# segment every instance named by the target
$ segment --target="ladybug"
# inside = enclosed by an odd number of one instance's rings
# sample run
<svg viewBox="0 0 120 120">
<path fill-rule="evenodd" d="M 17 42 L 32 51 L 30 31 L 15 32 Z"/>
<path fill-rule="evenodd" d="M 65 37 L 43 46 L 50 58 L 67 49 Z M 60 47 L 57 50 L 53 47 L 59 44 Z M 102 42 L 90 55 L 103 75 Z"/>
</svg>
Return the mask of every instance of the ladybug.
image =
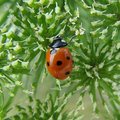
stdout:
<svg viewBox="0 0 120 120">
<path fill-rule="evenodd" d="M 70 74 L 72 70 L 73 66 L 73 63 L 72 56 L 68 48 L 64 47 L 68 45 L 68 43 L 64 41 L 63 41 L 62 37 L 58 36 L 56 37 L 55 37 L 53 41 L 49 46 L 50 47 L 46 53 L 46 65 L 48 70 L 51 75 L 57 79 L 62 80 L 66 79 Z"/>
</svg>

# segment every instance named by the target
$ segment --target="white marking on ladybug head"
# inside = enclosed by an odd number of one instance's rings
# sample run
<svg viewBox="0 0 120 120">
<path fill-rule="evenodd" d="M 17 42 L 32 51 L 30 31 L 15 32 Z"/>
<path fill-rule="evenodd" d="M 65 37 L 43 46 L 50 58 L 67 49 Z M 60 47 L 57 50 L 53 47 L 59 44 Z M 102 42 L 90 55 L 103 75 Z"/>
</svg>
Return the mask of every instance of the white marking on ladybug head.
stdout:
<svg viewBox="0 0 120 120">
<path fill-rule="evenodd" d="M 65 42 L 64 38 L 63 40 L 62 38 L 61 42 Z"/>
</svg>

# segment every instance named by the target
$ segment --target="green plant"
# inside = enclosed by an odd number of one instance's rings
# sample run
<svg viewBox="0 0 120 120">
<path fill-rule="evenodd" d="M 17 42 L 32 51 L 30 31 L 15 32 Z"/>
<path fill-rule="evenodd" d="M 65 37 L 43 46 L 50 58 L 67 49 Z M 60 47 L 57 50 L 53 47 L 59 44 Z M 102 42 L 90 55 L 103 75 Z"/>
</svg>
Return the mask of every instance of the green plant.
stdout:
<svg viewBox="0 0 120 120">
<path fill-rule="evenodd" d="M 86 94 L 90 100 L 92 110 L 91 111 L 93 118 L 100 117 L 99 119 L 119 119 L 120 114 L 119 109 L 120 109 L 119 86 L 120 60 L 119 62 L 120 53 L 119 55 L 120 48 L 119 37 L 119 10 L 120 0 L 113 1 L 105 0 L 98 1 L 92 0 L 80 0 L 82 1 L 76 0 L 73 3 L 73 0 L 39 0 L 28 0 L 24 1 L 22 0 L 16 1 L 12 0 L 8 2 L 4 1 L 0 2 L 1 7 L 8 3 L 9 7 L 9 11 L 7 11 L 1 16 L 0 25 L 0 61 L 1 59 L 0 68 L 0 80 L 1 91 L 0 100 L 1 98 L 0 107 L 0 119 L 4 119 L 8 120 L 12 119 L 19 120 L 17 119 L 24 120 L 27 118 L 30 120 L 35 119 L 44 119 L 42 120 L 50 119 L 48 120 L 56 119 L 60 120 L 64 119 L 69 120 L 67 119 L 76 120 L 85 119 L 85 113 L 83 113 L 85 107 L 84 103 L 84 99 Z M 64 81 L 55 80 L 51 78 L 45 68 L 45 53 L 47 49 L 49 44 L 53 39 L 55 35 L 61 35 L 67 42 L 74 34 L 77 37 L 72 41 L 72 45 L 68 46 L 72 53 L 74 61 L 74 68 L 72 73 L 68 79 Z M 50 79 L 51 86 L 48 90 L 49 94 L 43 101 L 39 98 L 43 96 L 39 94 L 39 90 L 42 84 L 46 79 Z M 19 95 L 19 91 L 24 91 L 28 97 L 25 99 L 29 101 L 27 106 L 15 104 L 15 96 Z M 65 110 L 66 105 L 73 96 L 77 95 L 77 102 L 76 107 L 73 108 L 73 111 Z M 11 106 L 13 105 L 18 107 L 17 112 L 13 113 L 12 110 L 17 109 Z M 6 94 L 5 91 L 9 91 L 10 94 Z M 105 113 L 102 114 L 102 108 Z M 4 96 L 10 96 L 7 98 Z M 5 98 L 8 100 L 6 102 Z"/>
<path fill-rule="evenodd" d="M 40 99 L 33 99 L 33 97 L 31 96 L 29 96 L 29 103 L 28 105 L 24 107 L 20 105 L 17 105 L 16 107 L 19 112 L 17 113 L 19 114 L 14 115 L 11 117 L 4 119 L 7 120 L 17 120 L 15 119 L 20 120 L 25 120 L 26 118 L 30 120 L 36 119 L 39 120 L 39 119 L 44 120 L 48 119 L 51 120 L 55 119 L 60 120 L 58 119 L 62 120 L 67 119 L 72 120 L 78 118 L 76 119 L 81 119 L 82 117 L 82 115 L 80 115 L 79 110 L 78 108 L 68 112 L 62 110 L 65 108 L 65 107 L 68 101 L 67 99 L 71 97 L 72 96 L 66 96 L 65 94 L 59 98 L 58 97 L 54 97 L 56 98 L 54 99 L 53 95 L 49 94 L 44 101 L 45 102 L 38 100 Z M 59 94 L 58 91 L 57 93 Z"/>
</svg>

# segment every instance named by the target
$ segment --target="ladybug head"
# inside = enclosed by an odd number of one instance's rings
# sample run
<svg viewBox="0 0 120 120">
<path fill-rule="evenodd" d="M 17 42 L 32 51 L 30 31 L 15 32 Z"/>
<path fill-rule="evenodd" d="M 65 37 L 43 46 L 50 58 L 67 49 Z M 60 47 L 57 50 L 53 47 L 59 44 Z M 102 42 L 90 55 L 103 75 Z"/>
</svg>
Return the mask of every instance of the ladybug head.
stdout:
<svg viewBox="0 0 120 120">
<path fill-rule="evenodd" d="M 49 46 L 49 47 L 53 48 L 57 48 L 64 47 L 68 45 L 67 42 L 63 41 L 61 40 L 63 40 L 62 37 L 58 36 L 56 36 L 53 41 Z"/>
</svg>

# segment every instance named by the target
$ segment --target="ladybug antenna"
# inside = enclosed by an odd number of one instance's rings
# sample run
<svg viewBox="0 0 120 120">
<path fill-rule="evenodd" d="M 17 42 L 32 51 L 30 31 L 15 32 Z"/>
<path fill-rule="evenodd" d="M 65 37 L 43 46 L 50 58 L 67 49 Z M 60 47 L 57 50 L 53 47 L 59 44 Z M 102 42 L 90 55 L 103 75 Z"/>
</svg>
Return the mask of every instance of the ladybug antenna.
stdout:
<svg viewBox="0 0 120 120">
<path fill-rule="evenodd" d="M 76 36 L 75 34 L 74 37 L 73 35 L 68 43 L 69 45 L 72 41 Z"/>
</svg>

